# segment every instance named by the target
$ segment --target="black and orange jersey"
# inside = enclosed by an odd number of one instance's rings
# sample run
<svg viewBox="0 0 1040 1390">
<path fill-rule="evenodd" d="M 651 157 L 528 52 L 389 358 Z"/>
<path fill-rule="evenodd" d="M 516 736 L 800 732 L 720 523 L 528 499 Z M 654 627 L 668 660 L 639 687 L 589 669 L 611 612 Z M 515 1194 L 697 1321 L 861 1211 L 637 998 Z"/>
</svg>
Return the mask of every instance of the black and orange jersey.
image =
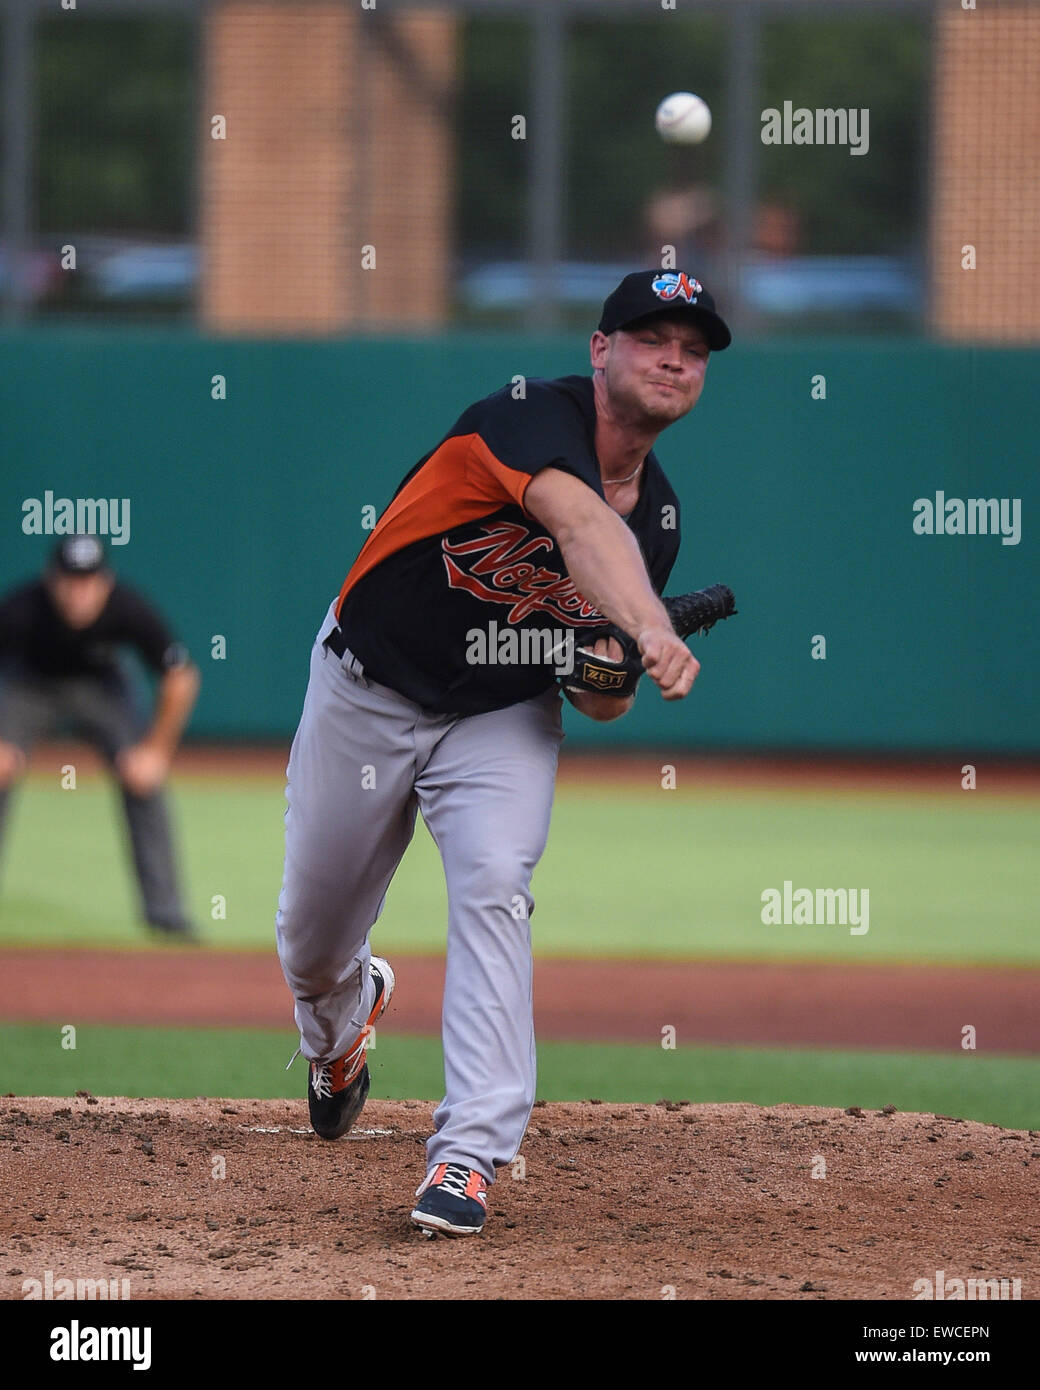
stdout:
<svg viewBox="0 0 1040 1390">
<path fill-rule="evenodd" d="M 337 613 L 347 643 L 370 677 L 434 713 L 474 714 L 506 706 L 542 693 L 556 678 L 552 664 L 473 663 L 470 636 L 475 630 L 536 627 L 555 632 L 601 626 L 606 619 L 578 593 L 552 535 L 523 509 L 526 485 L 542 468 L 553 467 L 576 476 L 604 497 L 594 442 L 596 417 L 591 376 L 527 380 L 521 396 L 511 384 L 469 407 L 439 444 L 405 476 L 351 568 L 340 592 Z M 625 521 L 638 539 L 654 589 L 662 593 L 679 549 L 679 502 L 652 450 L 643 470 L 639 500 Z"/>
</svg>

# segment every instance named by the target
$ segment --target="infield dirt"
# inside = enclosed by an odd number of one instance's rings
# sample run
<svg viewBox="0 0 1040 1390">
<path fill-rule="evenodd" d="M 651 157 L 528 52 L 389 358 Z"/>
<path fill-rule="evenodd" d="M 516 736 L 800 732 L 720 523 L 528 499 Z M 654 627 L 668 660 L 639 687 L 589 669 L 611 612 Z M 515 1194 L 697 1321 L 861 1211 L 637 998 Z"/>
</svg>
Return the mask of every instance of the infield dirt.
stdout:
<svg viewBox="0 0 1040 1390">
<path fill-rule="evenodd" d="M 408 1221 L 413 1192 L 422 1177 L 432 1109 L 428 1102 L 369 1102 L 358 1131 L 332 1145 L 310 1133 L 303 1104 L 285 1101 L 137 1100 L 79 1098 L 4 1098 L 0 1103 L 0 1297 L 22 1299 L 32 1279 L 126 1279 L 131 1299 L 372 1298 L 496 1299 L 593 1298 L 838 1299 L 912 1299 L 916 1280 L 1020 1279 L 1021 1298 L 1035 1298 L 1040 1287 L 1040 1235 L 1035 1218 L 1040 1134 L 927 1115 L 839 1111 L 789 1106 L 579 1103 L 537 1105 L 520 1154 L 524 1164 L 503 1168 L 489 1195 L 490 1220 L 483 1236 L 456 1241 L 426 1240 Z"/>
</svg>

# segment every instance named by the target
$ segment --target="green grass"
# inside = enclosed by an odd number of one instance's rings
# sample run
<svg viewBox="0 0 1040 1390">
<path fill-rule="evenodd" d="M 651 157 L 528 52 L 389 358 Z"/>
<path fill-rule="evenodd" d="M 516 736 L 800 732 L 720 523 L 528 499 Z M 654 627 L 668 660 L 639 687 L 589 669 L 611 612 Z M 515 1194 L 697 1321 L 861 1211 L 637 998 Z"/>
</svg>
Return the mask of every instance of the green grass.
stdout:
<svg viewBox="0 0 1040 1390">
<path fill-rule="evenodd" d="M 557 1043 L 540 1044 L 538 1095 L 547 1100 L 655 1101 L 662 1098 L 709 1102 L 791 1103 L 844 1108 L 854 1104 L 873 1110 L 891 1102 L 902 1111 L 948 1114 L 1016 1128 L 1040 1127 L 1040 1059 L 984 1058 L 966 1052 L 950 1055 L 786 1049 L 782 1051 L 702 1046 L 665 1051 L 648 1045 Z M 57 1025 L 1 1025 L 0 1030 L 0 1092 L 67 1096 L 82 1088 L 103 1095 L 176 1097 L 204 1095 L 247 1098 L 302 1097 L 304 1062 L 284 1071 L 297 1039 L 289 1031 L 157 1029 L 82 1026 L 77 1030 L 75 1050 L 63 1051 Z M 441 1048 L 437 1039 L 396 1036 L 381 1033 L 370 1056 L 374 1097 L 438 1099 L 443 1091 Z"/>
<path fill-rule="evenodd" d="M 701 790 L 640 791 L 621 786 L 560 789 L 548 847 L 533 884 L 537 907 L 532 922 L 536 950 L 542 955 L 877 960 L 921 960 L 1037 964 L 1040 959 L 1031 866 L 1040 829 L 1038 805 L 1027 797 L 960 793 L 947 797 L 760 790 L 712 785 Z M 142 946 L 116 794 L 102 777 L 85 777 L 75 792 L 59 790 L 55 778 L 31 777 L 12 807 L 3 853 L 0 942 Z M 173 798 L 192 909 L 214 945 L 271 950 L 282 859 L 283 783 L 280 777 L 210 779 L 178 777 Z M 422 822 L 392 886 L 374 940 L 387 952 L 443 950 L 446 904 L 440 860 Z M 870 932 L 856 937 L 840 926 L 763 926 L 761 892 L 787 879 L 799 886 L 870 889 Z M 210 920 L 214 895 L 226 899 L 226 920 Z"/>
</svg>

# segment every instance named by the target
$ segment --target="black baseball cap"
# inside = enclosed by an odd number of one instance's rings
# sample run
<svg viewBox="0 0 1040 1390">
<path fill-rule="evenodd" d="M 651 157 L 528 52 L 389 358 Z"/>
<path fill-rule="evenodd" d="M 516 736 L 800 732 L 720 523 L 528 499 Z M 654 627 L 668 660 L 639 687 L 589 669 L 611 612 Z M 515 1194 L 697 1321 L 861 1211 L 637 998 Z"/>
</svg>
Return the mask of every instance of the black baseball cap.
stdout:
<svg viewBox="0 0 1040 1390">
<path fill-rule="evenodd" d="M 105 568 L 106 558 L 104 546 L 97 536 L 92 534 L 78 534 L 65 537 L 54 550 L 52 556 L 52 567 L 57 571 L 68 574 L 85 574 L 94 573 Z"/>
<path fill-rule="evenodd" d="M 677 271 L 646 270 L 628 274 L 604 302 L 599 331 L 608 335 L 621 328 L 628 328 L 638 322 L 667 314 L 683 313 L 695 321 L 704 333 L 710 349 L 716 351 L 725 349 L 732 341 L 730 330 L 717 311 L 713 297 L 693 275 Z"/>
</svg>

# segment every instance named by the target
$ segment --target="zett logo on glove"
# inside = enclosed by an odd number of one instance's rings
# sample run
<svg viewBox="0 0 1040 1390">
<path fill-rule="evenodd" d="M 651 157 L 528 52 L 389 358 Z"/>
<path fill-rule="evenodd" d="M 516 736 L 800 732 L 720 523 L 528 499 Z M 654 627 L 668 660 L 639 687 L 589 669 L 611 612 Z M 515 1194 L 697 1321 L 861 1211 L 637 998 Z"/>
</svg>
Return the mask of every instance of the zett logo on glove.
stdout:
<svg viewBox="0 0 1040 1390">
<path fill-rule="evenodd" d="M 617 689 L 626 682 L 626 671 L 615 667 L 609 668 L 585 659 L 582 663 L 580 679 L 587 686 L 606 691 Z"/>
</svg>

